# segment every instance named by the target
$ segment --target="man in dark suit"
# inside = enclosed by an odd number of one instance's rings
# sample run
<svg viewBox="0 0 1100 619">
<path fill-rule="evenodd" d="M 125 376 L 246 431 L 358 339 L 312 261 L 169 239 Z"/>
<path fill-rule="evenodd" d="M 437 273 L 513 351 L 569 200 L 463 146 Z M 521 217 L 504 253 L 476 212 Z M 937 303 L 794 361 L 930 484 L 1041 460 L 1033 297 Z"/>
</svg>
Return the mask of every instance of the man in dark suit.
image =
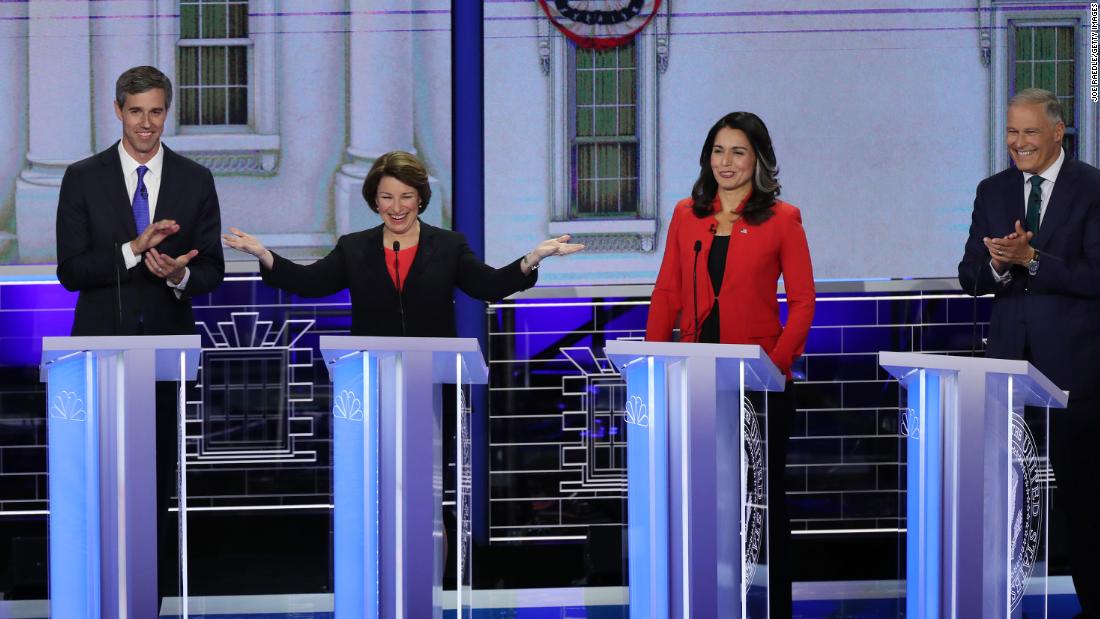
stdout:
<svg viewBox="0 0 1100 619">
<path fill-rule="evenodd" d="M 160 139 L 172 99 L 171 81 L 155 67 L 141 66 L 126 70 L 116 81 L 115 112 L 122 125 L 122 138 L 105 151 L 69 166 L 62 180 L 57 215 L 57 275 L 64 288 L 79 292 L 71 335 L 149 335 L 188 334 L 197 333 L 190 298 L 213 291 L 223 280 L 224 262 L 221 245 L 219 203 L 211 171 L 163 146 Z M 156 393 L 158 574 L 160 596 L 177 596 L 179 580 L 176 517 L 169 510 L 177 473 L 175 384 L 158 383 Z"/>
<path fill-rule="evenodd" d="M 69 166 L 62 180 L 57 215 L 57 275 L 64 288 L 79 293 L 71 334 L 82 335 L 188 334 L 196 332 L 190 298 L 212 291 L 223 280 L 224 262 L 220 239 L 220 219 L 218 198 L 210 171 L 162 146 L 160 138 L 172 99 L 171 81 L 154 67 L 142 66 L 125 71 L 116 82 L 115 112 L 122 124 L 122 139 L 105 151 Z"/>
<path fill-rule="evenodd" d="M 1011 98 L 1007 114 L 1007 143 L 1014 166 L 982 181 L 977 189 L 970 233 L 958 271 L 961 287 L 970 295 L 995 294 L 986 353 L 988 357 L 1029 360 L 1059 387 L 1070 391 L 1069 410 L 1051 413 L 1051 456 L 1058 489 L 1054 508 L 1064 509 L 1069 526 L 1071 570 L 1084 617 L 1100 617 L 1100 530 L 1095 523 L 1100 495 L 1100 461 L 1095 452 L 1100 432 L 1100 170 L 1068 158 L 1061 147 L 1065 129 L 1059 100 L 1048 91 L 1028 88 Z"/>
</svg>

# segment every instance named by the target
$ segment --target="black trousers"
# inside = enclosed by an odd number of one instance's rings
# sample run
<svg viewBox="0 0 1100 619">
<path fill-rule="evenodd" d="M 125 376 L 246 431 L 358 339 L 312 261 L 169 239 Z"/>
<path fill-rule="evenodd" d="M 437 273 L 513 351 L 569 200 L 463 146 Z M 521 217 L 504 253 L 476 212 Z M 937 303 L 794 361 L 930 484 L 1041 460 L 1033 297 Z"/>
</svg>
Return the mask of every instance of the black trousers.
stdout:
<svg viewBox="0 0 1100 619">
<path fill-rule="evenodd" d="M 766 431 L 768 476 L 767 481 L 767 501 L 769 512 L 769 596 L 770 616 L 777 619 L 792 618 L 792 587 L 790 570 L 791 560 L 790 551 L 791 529 L 787 508 L 785 471 L 792 421 L 795 411 L 792 382 L 788 381 L 784 392 L 772 392 L 767 395 L 768 422 Z"/>
<path fill-rule="evenodd" d="M 175 499 L 177 492 L 177 415 L 176 406 L 178 383 L 158 382 L 156 386 L 156 448 L 158 575 L 158 597 L 161 601 L 166 597 L 177 597 L 180 593 L 180 583 L 178 535 L 178 513 L 169 510 L 178 505 Z"/>
<path fill-rule="evenodd" d="M 1051 458 L 1057 485 L 1053 501 L 1055 521 L 1068 524 L 1068 547 L 1072 578 L 1084 616 L 1090 619 L 1100 619 L 1100 517 L 1100 457 L 1097 453 L 1097 444 L 1100 440 L 1100 397 L 1076 398 L 1071 396 L 1067 410 L 1051 410 Z"/>
</svg>

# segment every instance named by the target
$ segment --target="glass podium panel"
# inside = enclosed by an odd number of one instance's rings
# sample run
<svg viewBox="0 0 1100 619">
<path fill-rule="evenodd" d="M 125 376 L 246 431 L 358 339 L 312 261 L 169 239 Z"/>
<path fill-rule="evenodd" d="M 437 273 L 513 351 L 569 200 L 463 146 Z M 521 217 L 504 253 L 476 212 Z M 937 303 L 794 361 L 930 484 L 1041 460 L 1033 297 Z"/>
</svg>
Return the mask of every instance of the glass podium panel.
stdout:
<svg viewBox="0 0 1100 619">
<path fill-rule="evenodd" d="M 768 407 L 769 401 L 768 392 L 741 391 L 734 392 L 719 390 L 719 412 L 724 426 L 732 426 L 720 433 L 723 438 L 741 443 L 736 452 L 740 460 L 729 459 L 727 466 L 736 467 L 730 472 L 740 476 L 739 508 L 742 515 L 740 537 L 743 542 L 742 579 L 745 611 L 745 617 L 769 617 L 768 596 L 769 592 L 770 540 L 771 511 L 768 502 Z M 724 477 L 720 469 L 719 479 Z"/>
<path fill-rule="evenodd" d="M 1026 389 L 1011 377 L 1005 391 L 1012 395 L 1001 413 L 1010 416 L 1008 436 L 999 457 L 1005 460 L 1008 473 L 1006 481 L 1008 565 L 1007 575 L 1009 616 L 1015 619 L 1035 617 L 1045 619 L 1049 614 L 1049 559 L 1052 498 L 1052 482 L 1056 474 L 1050 463 L 1050 407 L 1024 405 L 1029 399 Z"/>
<path fill-rule="evenodd" d="M 49 524 L 49 562 L 51 609 L 55 616 L 90 618 L 100 616 L 99 509 L 99 414 L 96 397 L 97 374 L 94 353 L 78 352 L 52 363 L 49 369 L 48 394 L 48 431 L 50 443 L 48 466 L 51 498 Z"/>
<path fill-rule="evenodd" d="M 630 584 L 630 617 L 667 617 L 670 594 L 669 561 L 665 554 L 669 544 L 669 511 L 662 507 L 669 505 L 669 419 L 666 383 L 654 379 L 666 371 L 666 362 L 658 359 L 643 359 L 622 367 L 627 384 L 625 425 L 627 436 L 627 554 L 627 573 Z M 630 475 L 632 471 L 646 473 Z"/>
<path fill-rule="evenodd" d="M 472 385 L 466 360 L 461 355 L 455 355 L 455 369 L 454 380 L 456 387 L 456 394 L 454 410 L 455 422 L 455 465 L 451 475 L 454 481 L 454 507 L 456 527 L 457 551 L 454 556 L 456 578 L 454 603 L 457 619 L 472 619 L 473 615 L 473 484 L 472 405 L 471 401 Z"/>
<path fill-rule="evenodd" d="M 379 593 L 379 431 L 379 402 L 381 395 L 379 384 L 379 365 L 377 356 L 364 353 L 333 364 L 333 494 L 337 502 L 333 515 L 333 532 L 334 590 L 341 592 L 334 597 L 335 616 L 359 616 L 369 619 L 378 617 Z"/>
<path fill-rule="evenodd" d="M 450 338 L 367 338 L 321 337 L 320 347 L 331 368 L 333 383 L 333 490 L 334 606 L 336 618 L 416 616 L 441 619 L 444 609 L 455 611 L 457 617 L 472 617 L 472 516 L 471 389 L 474 382 L 484 383 L 488 374 L 475 341 Z M 454 450 L 456 465 L 443 470 L 443 449 Z M 444 591 L 442 578 L 453 569 L 456 587 Z M 453 516 L 454 529 L 444 528 L 444 511 Z"/>
<path fill-rule="evenodd" d="M 187 379 L 194 377 L 199 342 L 196 336 L 155 336 L 95 337 L 47 337 L 42 340 L 41 378 L 47 382 L 47 409 L 49 493 L 49 591 L 52 615 L 79 618 L 156 616 L 160 608 L 159 587 L 176 579 L 186 588 L 186 579 L 178 580 L 173 557 L 157 557 L 187 540 L 186 519 L 172 519 L 174 531 L 162 528 L 166 548 L 158 548 L 158 528 L 167 526 L 167 511 L 158 510 L 157 449 L 156 436 L 158 391 L 164 394 L 165 437 L 174 437 L 181 423 L 182 387 Z M 175 461 L 178 453 L 170 441 L 161 456 Z M 166 465 L 163 470 L 169 475 L 174 468 Z M 177 483 L 185 481 L 176 474 Z"/>
<path fill-rule="evenodd" d="M 906 616 L 1010 618 L 1048 617 L 1048 558 L 1052 476 L 1049 460 L 1049 423 L 1052 407 L 1063 407 L 1068 397 L 1026 362 L 903 353 L 881 353 L 882 365 L 901 380 L 904 408 L 901 431 L 905 437 L 907 465 Z"/>
<path fill-rule="evenodd" d="M 627 564 L 631 618 L 655 618 L 705 616 L 765 618 L 769 616 L 769 512 L 767 488 L 769 390 L 782 390 L 784 379 L 757 346 L 743 346 L 615 341 L 607 344 L 608 357 L 620 368 L 627 383 L 624 405 L 627 440 Z"/>
</svg>

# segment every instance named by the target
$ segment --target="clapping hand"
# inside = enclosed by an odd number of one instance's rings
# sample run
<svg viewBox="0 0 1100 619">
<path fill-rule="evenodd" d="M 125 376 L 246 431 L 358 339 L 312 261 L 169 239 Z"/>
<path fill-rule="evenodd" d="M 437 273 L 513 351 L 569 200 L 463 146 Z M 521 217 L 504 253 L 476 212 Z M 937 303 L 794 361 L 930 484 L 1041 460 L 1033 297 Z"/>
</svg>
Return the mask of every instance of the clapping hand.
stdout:
<svg viewBox="0 0 1100 619">
<path fill-rule="evenodd" d="M 169 280 L 173 285 L 178 285 L 184 276 L 187 265 L 192 259 L 198 255 L 198 251 L 193 249 L 186 254 L 173 258 L 166 254 L 159 252 L 154 248 L 149 248 L 144 257 L 145 264 L 149 271 L 158 277 Z"/>
<path fill-rule="evenodd" d="M 135 256 L 139 256 L 152 248 L 157 246 L 167 237 L 179 231 L 180 227 L 174 220 L 161 220 L 149 224 L 139 235 L 139 236 L 130 242 L 130 248 Z"/>
<path fill-rule="evenodd" d="M 1011 264 L 1026 266 L 1034 256 L 1034 249 L 1029 245 L 1034 235 L 1032 231 L 1025 231 L 1018 219 L 1015 223 L 1015 230 L 1006 236 L 998 238 L 983 237 L 983 242 L 989 252 L 993 267 L 1000 273 L 1006 267 Z"/>
</svg>

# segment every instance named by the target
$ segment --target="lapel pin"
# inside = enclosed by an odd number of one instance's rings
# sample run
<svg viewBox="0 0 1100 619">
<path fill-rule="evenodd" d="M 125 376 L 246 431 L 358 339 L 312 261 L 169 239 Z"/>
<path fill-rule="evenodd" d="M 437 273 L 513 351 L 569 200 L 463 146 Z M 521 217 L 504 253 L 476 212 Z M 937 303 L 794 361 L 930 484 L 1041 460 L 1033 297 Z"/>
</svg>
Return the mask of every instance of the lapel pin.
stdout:
<svg viewBox="0 0 1100 619">
<path fill-rule="evenodd" d="M 741 234 L 747 234 L 748 232 L 747 228 L 741 228 L 740 231 Z"/>
</svg>

